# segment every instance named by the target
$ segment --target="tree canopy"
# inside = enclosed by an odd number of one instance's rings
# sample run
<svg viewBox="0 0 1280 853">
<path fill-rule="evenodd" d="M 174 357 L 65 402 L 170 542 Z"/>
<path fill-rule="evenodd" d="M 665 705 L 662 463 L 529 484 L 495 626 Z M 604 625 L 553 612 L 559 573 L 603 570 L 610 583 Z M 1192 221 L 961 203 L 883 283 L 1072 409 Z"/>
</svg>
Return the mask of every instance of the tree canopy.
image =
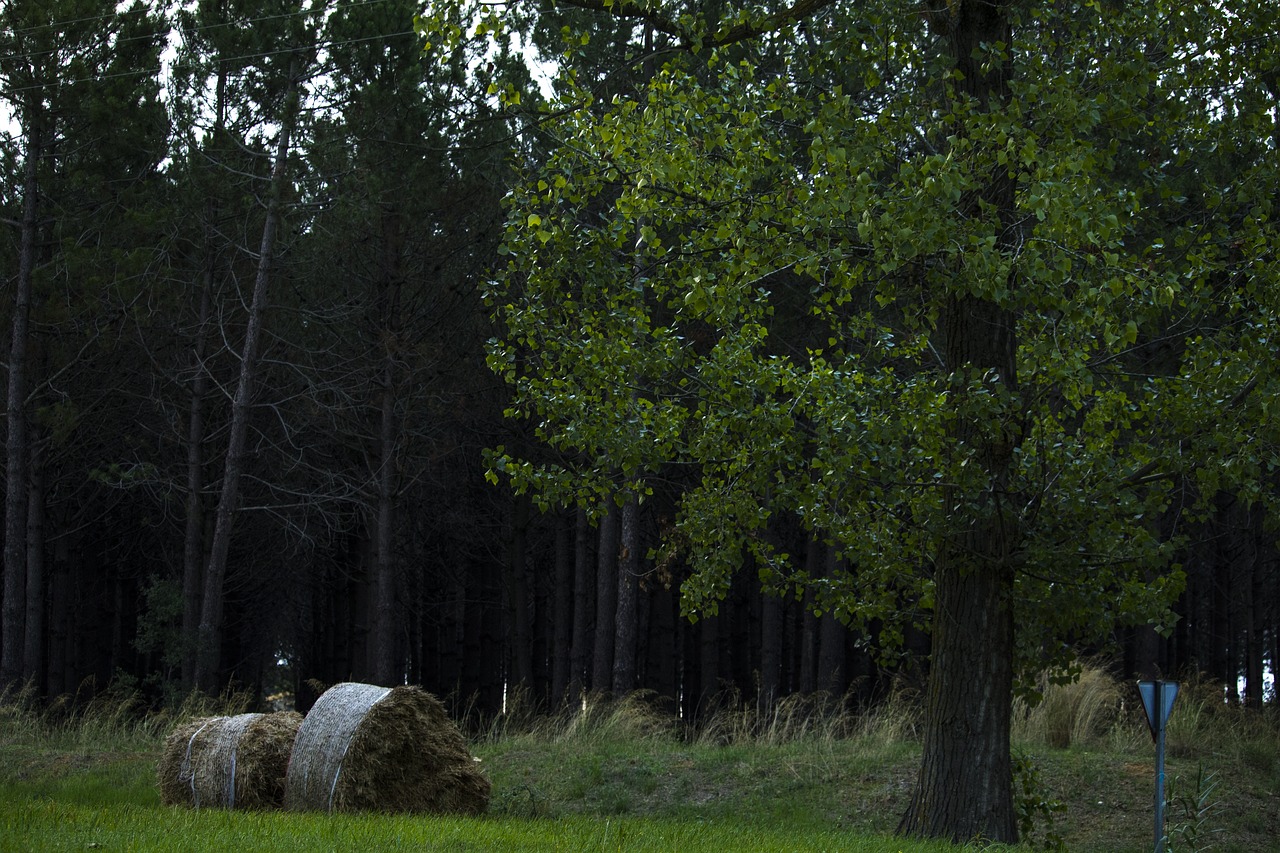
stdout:
<svg viewBox="0 0 1280 853">
<path fill-rule="evenodd" d="M 510 415 L 528 419 L 551 455 L 494 454 L 492 470 L 547 502 L 598 506 L 624 491 L 652 494 L 657 480 L 673 484 L 680 506 L 661 558 L 687 560 L 693 572 L 681 589 L 687 614 L 713 614 L 734 573 L 754 565 L 774 590 L 817 588 L 819 604 L 893 648 L 906 620 L 934 631 L 931 725 L 946 726 L 940 672 L 974 675 L 1000 696 L 1005 664 L 961 661 L 946 671 L 943 655 L 1006 658 L 1008 671 L 1070 663 L 1072 644 L 1135 623 L 1167 631 L 1183 575 L 1171 559 L 1185 523 L 1225 488 L 1262 500 L 1276 462 L 1275 426 L 1266 413 L 1275 388 L 1275 108 L 1269 43 L 1247 25 L 1259 7 L 1196 9 L 1166 4 L 902 4 L 889 2 L 716 17 L 598 4 L 672 36 L 660 71 L 603 104 L 575 80 L 572 57 L 565 58 L 550 160 L 527 171 L 510 198 L 505 267 L 486 295 L 502 330 L 489 362 L 515 389 Z M 923 775 L 907 831 L 1009 838 L 1008 789 L 972 806 L 989 814 L 949 814 L 934 776 Z M 811 578 L 765 534 L 779 516 L 791 516 L 838 549 L 848 569 L 835 577 Z M 948 622 L 996 635 L 968 639 L 943 630 Z M 1009 768 L 965 754 L 998 778 Z M 1001 641 L 1003 616 L 1012 612 L 1013 642 Z"/>
</svg>

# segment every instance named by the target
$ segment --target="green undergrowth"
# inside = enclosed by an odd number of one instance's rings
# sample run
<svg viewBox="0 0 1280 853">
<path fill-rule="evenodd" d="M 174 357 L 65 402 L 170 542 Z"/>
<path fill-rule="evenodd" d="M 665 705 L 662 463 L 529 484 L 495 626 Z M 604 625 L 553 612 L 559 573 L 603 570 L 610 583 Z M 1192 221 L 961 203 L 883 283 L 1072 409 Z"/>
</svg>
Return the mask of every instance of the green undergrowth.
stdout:
<svg viewBox="0 0 1280 853">
<path fill-rule="evenodd" d="M 28 704 L 0 702 L 0 850 L 372 850 L 706 850 L 943 851 L 959 847 L 911 842 L 892 836 L 909 798 L 920 755 L 918 697 L 901 690 L 871 713 L 856 714 L 822 697 L 788 700 L 763 713 L 730 697 L 714 717 L 694 732 L 686 729 L 649 696 L 637 695 L 615 703 L 593 700 L 555 715 L 517 704 L 472 741 L 494 785 L 490 813 L 481 819 L 228 813 L 161 807 L 155 787 L 154 766 L 162 736 L 184 716 L 219 709 L 191 706 L 165 715 L 132 715 L 103 701 L 94 712 L 33 712 Z M 1016 798 L 1027 834 L 1019 849 L 1054 849 L 1095 853 L 1136 853 L 1153 849 L 1154 750 L 1133 691 L 1089 668 L 1073 686 L 1045 685 L 1041 703 L 1015 707 Z M 1186 682 L 1169 725 L 1169 853 L 1206 849 L 1237 853 L 1270 849 L 1280 833 L 1280 733 L 1274 712 L 1251 712 L 1226 705 L 1215 685 Z"/>
</svg>

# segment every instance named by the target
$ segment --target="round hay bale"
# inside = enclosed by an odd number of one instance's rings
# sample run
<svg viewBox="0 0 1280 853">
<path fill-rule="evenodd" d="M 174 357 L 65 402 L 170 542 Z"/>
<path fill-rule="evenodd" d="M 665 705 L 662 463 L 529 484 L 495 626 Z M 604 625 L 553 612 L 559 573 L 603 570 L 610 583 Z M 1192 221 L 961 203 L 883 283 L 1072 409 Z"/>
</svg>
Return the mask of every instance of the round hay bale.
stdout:
<svg viewBox="0 0 1280 853">
<path fill-rule="evenodd" d="M 182 805 L 197 808 L 273 809 L 283 805 L 285 776 L 294 738 L 302 722 L 302 715 L 291 712 L 258 713 L 202 718 L 179 726 L 166 738 L 157 768 L 157 779 L 162 802 L 167 805 Z"/>
<path fill-rule="evenodd" d="M 288 767 L 284 806 L 290 810 L 416 812 L 476 815 L 487 809 L 491 784 L 469 752 L 465 739 L 435 697 L 415 686 L 388 688 L 350 682 L 333 686 L 319 698 L 300 726 Z"/>
</svg>

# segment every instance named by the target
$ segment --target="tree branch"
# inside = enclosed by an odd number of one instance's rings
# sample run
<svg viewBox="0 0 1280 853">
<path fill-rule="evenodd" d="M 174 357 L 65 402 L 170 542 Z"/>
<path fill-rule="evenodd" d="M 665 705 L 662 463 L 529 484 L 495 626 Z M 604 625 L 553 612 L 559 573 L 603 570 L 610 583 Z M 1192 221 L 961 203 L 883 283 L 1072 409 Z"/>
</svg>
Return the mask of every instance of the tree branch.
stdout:
<svg viewBox="0 0 1280 853">
<path fill-rule="evenodd" d="M 763 17 L 756 22 L 744 22 L 699 39 L 674 20 L 641 1 L 630 0 L 558 0 L 564 5 L 623 18 L 639 19 L 658 31 L 676 38 L 683 49 L 690 49 L 695 46 L 718 47 L 748 40 L 809 17 L 835 3 L 835 0 L 798 0 L 788 7 Z"/>
</svg>

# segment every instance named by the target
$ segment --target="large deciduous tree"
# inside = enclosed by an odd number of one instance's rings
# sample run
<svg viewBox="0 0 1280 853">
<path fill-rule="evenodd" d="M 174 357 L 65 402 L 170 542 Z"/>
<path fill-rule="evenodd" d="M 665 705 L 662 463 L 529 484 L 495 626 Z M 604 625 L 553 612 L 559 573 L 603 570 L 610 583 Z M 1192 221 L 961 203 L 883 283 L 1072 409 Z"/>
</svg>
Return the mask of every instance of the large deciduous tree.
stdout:
<svg viewBox="0 0 1280 853">
<path fill-rule="evenodd" d="M 653 26 L 668 63 L 641 91 L 600 104 L 575 79 L 566 55 L 559 117 L 546 125 L 558 145 L 548 164 L 529 169 L 511 197 L 506 266 L 487 294 L 503 330 L 489 360 L 514 388 L 513 408 L 558 455 L 553 463 L 495 453 L 494 470 L 545 501 L 594 506 L 626 490 L 644 497 L 659 473 L 684 485 L 665 551 L 693 568 L 682 594 L 688 614 L 714 614 L 734 572 L 754 564 L 774 591 L 812 589 L 815 602 L 892 648 L 912 621 L 932 632 L 921 769 L 900 831 L 911 835 L 1016 840 L 1009 745 L 1010 704 L 1026 665 L 1069 665 L 1071 640 L 1104 638 L 1122 623 L 1166 626 L 1182 575 L 1169 561 L 1180 519 L 1168 515 L 1170 485 L 1194 476 L 1202 492 L 1257 487 L 1277 456 L 1266 405 L 1276 380 L 1257 366 L 1275 358 L 1275 235 L 1265 183 L 1274 172 L 1264 63 L 1205 69 L 1243 52 L 1228 18 L 1252 19 L 1249 5 L 1193 12 L 1158 1 L 1115 6 L 996 2 L 801 4 L 707 21 L 644 4 L 575 2 Z M 834 572 L 814 578 L 771 543 L 770 523 L 795 517 L 843 558 Z M 1233 105 L 1185 99 L 1185 83 L 1230 77 Z M 1210 173 L 1225 141 L 1243 154 L 1230 177 Z"/>
</svg>

